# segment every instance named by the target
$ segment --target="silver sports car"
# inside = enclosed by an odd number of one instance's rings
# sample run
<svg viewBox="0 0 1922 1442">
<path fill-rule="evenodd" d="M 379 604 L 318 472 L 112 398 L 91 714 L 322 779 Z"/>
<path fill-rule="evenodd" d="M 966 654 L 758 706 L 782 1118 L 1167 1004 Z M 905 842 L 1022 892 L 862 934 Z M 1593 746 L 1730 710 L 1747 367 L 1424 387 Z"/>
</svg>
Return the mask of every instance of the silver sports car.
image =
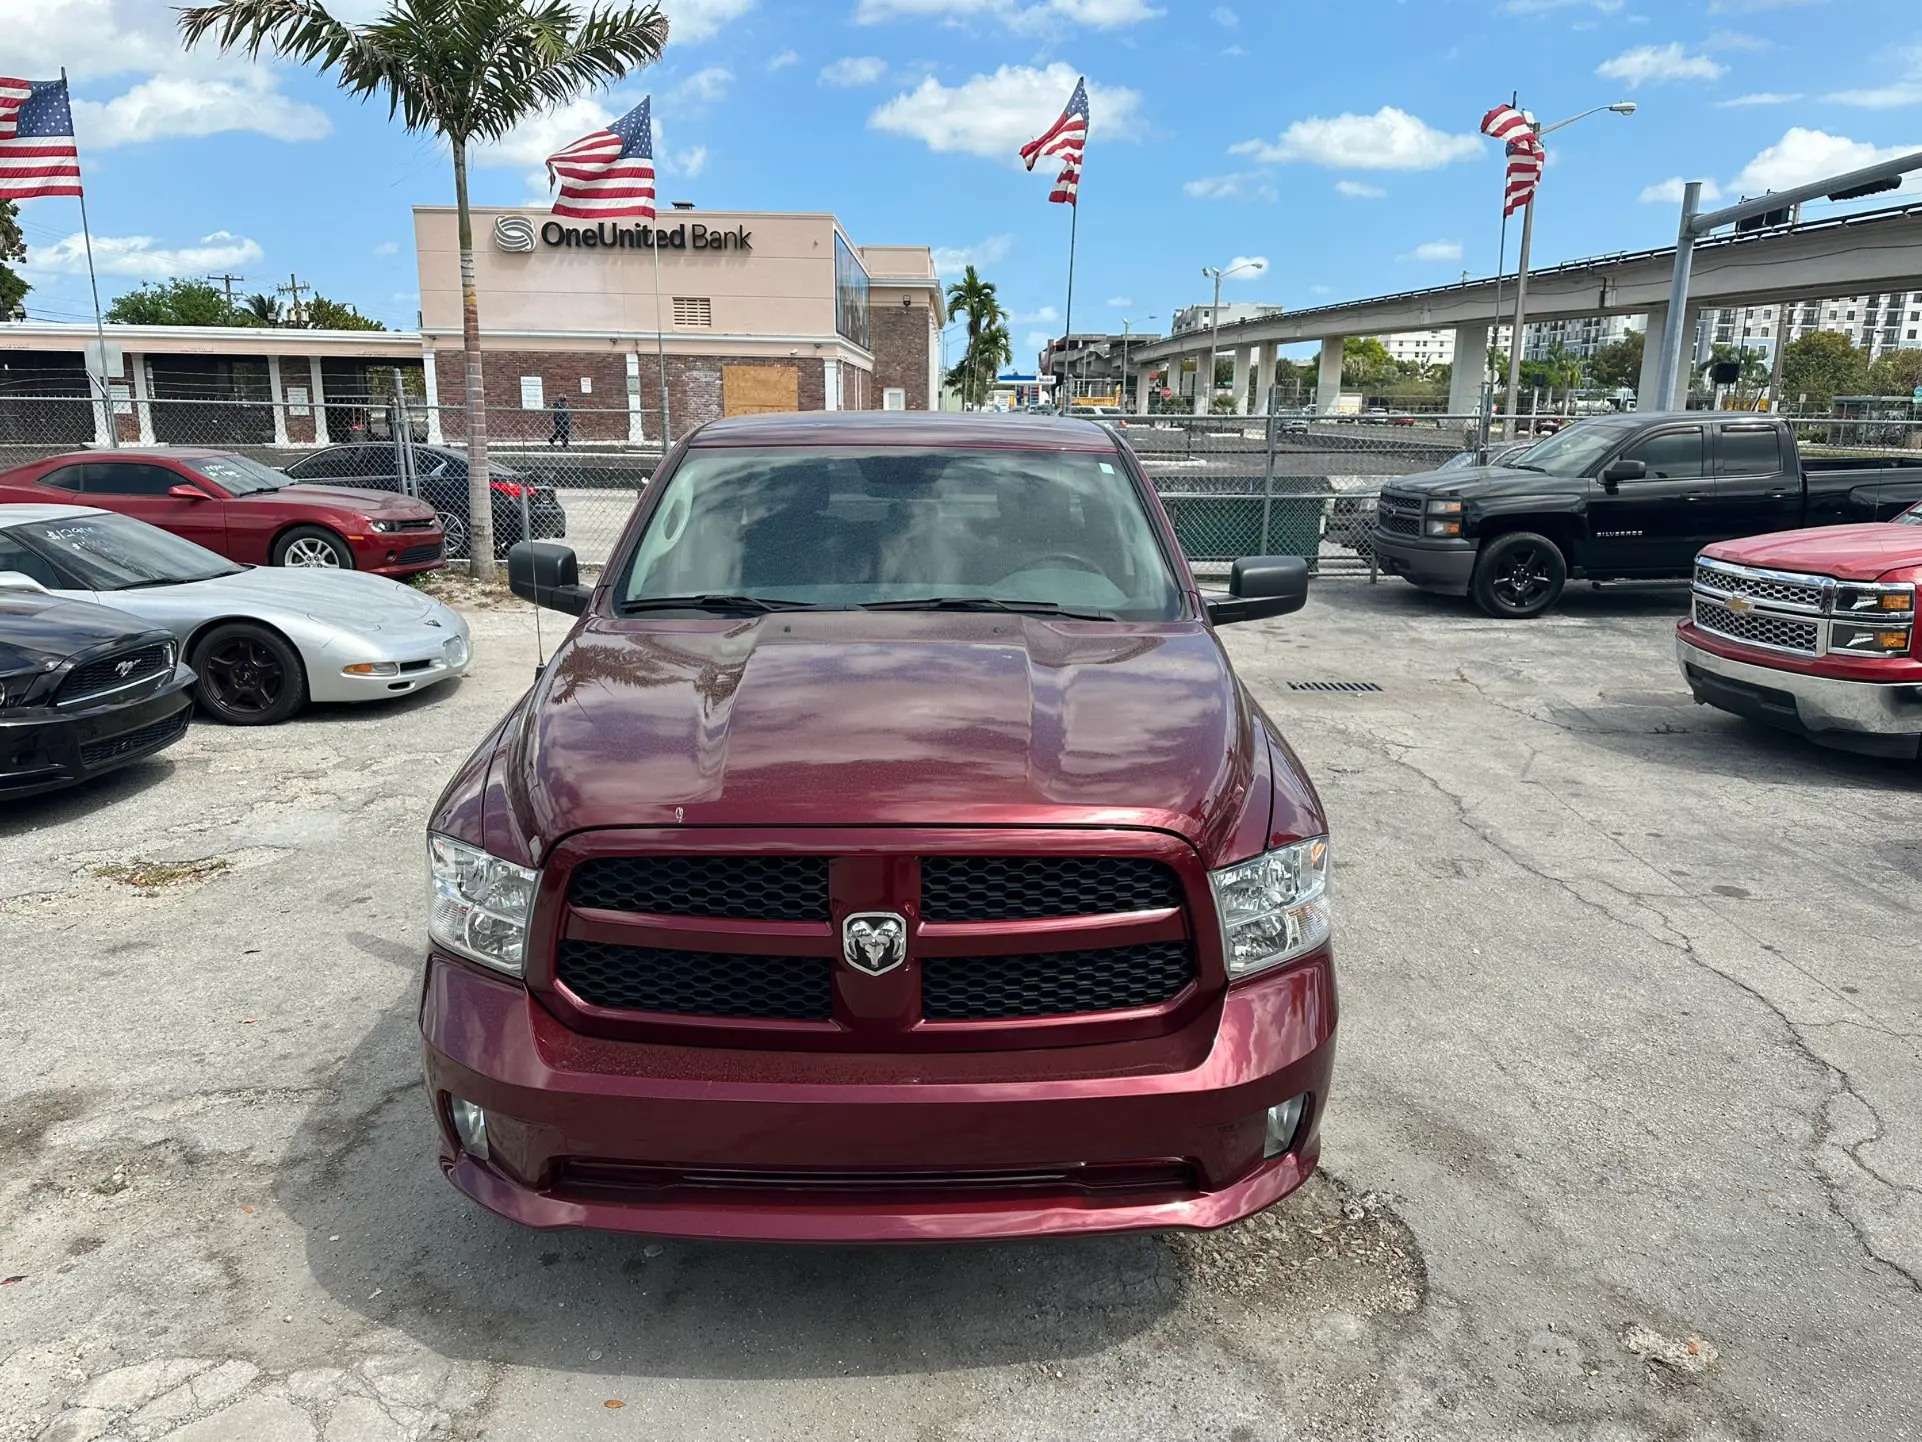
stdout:
<svg viewBox="0 0 1922 1442">
<path fill-rule="evenodd" d="M 470 658 L 470 637 L 463 617 L 441 603 L 395 581 L 354 571 L 243 567 L 165 531 L 126 516 L 78 505 L 0 505 L 0 586 L 33 586 L 63 596 L 102 603 L 172 630 L 198 677 L 197 697 L 211 717 L 232 724 L 270 724 L 287 720 L 310 700 L 332 702 L 373 700 L 413 692 L 464 673 Z"/>
</svg>

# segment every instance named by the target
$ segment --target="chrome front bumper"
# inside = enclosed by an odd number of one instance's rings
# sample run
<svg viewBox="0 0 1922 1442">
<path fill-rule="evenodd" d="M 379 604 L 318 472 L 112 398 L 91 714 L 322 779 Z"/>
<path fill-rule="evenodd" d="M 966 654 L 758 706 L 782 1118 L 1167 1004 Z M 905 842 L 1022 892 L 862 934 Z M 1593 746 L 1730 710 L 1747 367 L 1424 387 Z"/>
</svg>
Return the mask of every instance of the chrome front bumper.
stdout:
<svg viewBox="0 0 1922 1442">
<path fill-rule="evenodd" d="M 1734 660 L 1709 651 L 1677 635 L 1677 659 L 1697 699 L 1774 724 L 1786 725 L 1820 739 L 1819 733 L 1838 732 L 1897 737 L 1922 735 L 1922 686 L 1912 683 L 1883 684 L 1823 677 Z M 1724 705 L 1716 693 L 1737 689 L 1754 697 L 1749 705 Z M 1794 715 L 1788 715 L 1786 706 L 1758 693 L 1771 693 L 1792 700 Z M 1690 674 L 1692 670 L 1710 679 L 1706 686 Z M 1784 713 L 1779 716 L 1755 712 L 1778 708 Z M 1714 680 L 1733 684 L 1717 688 Z"/>
</svg>

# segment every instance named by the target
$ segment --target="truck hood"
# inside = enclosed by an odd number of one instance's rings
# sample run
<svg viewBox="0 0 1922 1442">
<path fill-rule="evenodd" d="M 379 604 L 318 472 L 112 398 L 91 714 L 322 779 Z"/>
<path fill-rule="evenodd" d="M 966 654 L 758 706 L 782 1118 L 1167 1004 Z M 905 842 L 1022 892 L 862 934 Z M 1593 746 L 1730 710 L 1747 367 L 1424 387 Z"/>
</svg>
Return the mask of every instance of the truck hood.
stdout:
<svg viewBox="0 0 1922 1442">
<path fill-rule="evenodd" d="M 1498 466 L 1462 468 L 1398 477 L 1380 483 L 1385 491 L 1449 499 L 1482 499 L 1531 494 L 1548 486 L 1575 484 L 1565 478 L 1545 476 L 1541 473 Z"/>
<path fill-rule="evenodd" d="M 1141 825 L 1182 832 L 1204 846 L 1238 821 L 1268 763 L 1264 732 L 1211 632 L 1197 623 L 1075 624 L 1008 615 L 784 613 L 737 622 L 589 619 L 555 657 L 527 701 L 518 735 L 501 754 L 511 828 L 541 851 L 570 832 L 598 827 L 966 825 Z M 1294 778 L 1301 800 L 1289 820 L 1320 809 L 1305 781 Z"/>
<path fill-rule="evenodd" d="M 1892 522 L 1803 529 L 1724 542 L 1705 547 L 1704 555 L 1751 567 L 1824 575 L 1847 581 L 1872 581 L 1897 568 L 1922 567 L 1922 525 Z"/>
</svg>

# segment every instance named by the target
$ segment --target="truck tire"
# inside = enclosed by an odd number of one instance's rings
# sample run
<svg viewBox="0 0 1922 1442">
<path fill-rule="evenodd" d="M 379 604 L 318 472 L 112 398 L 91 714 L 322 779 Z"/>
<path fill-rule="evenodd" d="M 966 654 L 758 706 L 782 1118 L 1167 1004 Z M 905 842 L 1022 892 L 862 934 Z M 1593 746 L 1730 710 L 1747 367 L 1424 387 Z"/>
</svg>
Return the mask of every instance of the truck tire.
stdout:
<svg viewBox="0 0 1922 1442">
<path fill-rule="evenodd" d="M 1489 541 L 1480 550 L 1472 576 L 1470 594 L 1484 613 L 1499 619 L 1531 619 L 1553 608 L 1565 589 L 1568 573 L 1566 558 L 1553 540 L 1539 533 L 1511 532 Z"/>
</svg>

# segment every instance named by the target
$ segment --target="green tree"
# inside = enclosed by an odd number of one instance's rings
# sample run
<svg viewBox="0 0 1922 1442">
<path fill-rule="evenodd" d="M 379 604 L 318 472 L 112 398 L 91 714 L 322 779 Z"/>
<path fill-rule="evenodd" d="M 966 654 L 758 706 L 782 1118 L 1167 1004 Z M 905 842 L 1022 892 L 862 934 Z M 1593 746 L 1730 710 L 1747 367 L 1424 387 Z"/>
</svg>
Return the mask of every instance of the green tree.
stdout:
<svg viewBox="0 0 1922 1442">
<path fill-rule="evenodd" d="M 1868 357 L 1840 333 L 1815 330 L 1785 345 L 1783 360 L 1783 396 L 1786 403 L 1796 405 L 1810 413 L 1827 413 L 1836 395 L 1864 393 L 1868 380 Z"/>
<path fill-rule="evenodd" d="M 964 405 L 983 405 L 999 366 L 1013 355 L 1010 348 L 1003 357 L 1007 334 L 1005 326 L 1009 314 L 999 304 L 996 285 L 983 279 L 971 263 L 958 281 L 950 283 L 946 292 L 946 316 L 950 322 L 965 316 L 966 328 L 963 355 L 948 379 L 960 388 Z M 1000 344 L 988 339 L 995 329 L 1000 328 Z"/>
<path fill-rule="evenodd" d="M 1599 347 L 1590 358 L 1588 370 L 1593 385 L 1610 390 L 1635 389 L 1639 385 L 1646 339 L 1641 331 L 1629 331 L 1618 341 Z"/>
<path fill-rule="evenodd" d="M 1922 387 L 1922 349 L 1911 348 L 1888 351 L 1871 365 L 1868 375 L 1867 392 L 1874 395 L 1911 397 L 1918 387 Z"/>
<path fill-rule="evenodd" d="M 281 301 L 275 296 L 262 293 L 255 293 L 247 298 L 242 308 L 256 321 L 263 326 L 280 326 L 283 316 Z"/>
<path fill-rule="evenodd" d="M 495 571 L 480 333 L 467 176 L 470 147 L 499 140 L 519 124 L 657 61 L 668 38 L 668 22 L 658 5 L 580 10 L 567 0 L 391 0 L 379 18 L 364 25 L 339 21 L 317 0 L 216 0 L 179 9 L 179 23 L 188 48 L 211 36 L 219 50 L 238 49 L 256 58 L 263 49 L 332 74 L 342 89 L 360 98 L 383 98 L 408 132 L 432 132 L 446 141 L 451 152 L 457 212 L 466 378 L 471 568 L 477 579 L 491 579 Z"/>
<path fill-rule="evenodd" d="M 335 301 L 317 294 L 305 307 L 306 327 L 314 329 L 363 331 L 387 329 L 382 322 L 364 316 L 350 304 Z"/>
<path fill-rule="evenodd" d="M 229 305 L 223 289 L 196 279 L 177 278 L 163 283 L 147 283 L 114 299 L 104 314 L 107 320 L 127 324 L 203 327 L 246 326 L 261 324 L 247 310 Z"/>
<path fill-rule="evenodd" d="M 1396 364 L 1381 341 L 1374 337 L 1349 337 L 1344 341 L 1342 379 L 1343 386 L 1365 390 L 1378 388 L 1399 375 Z"/>
<path fill-rule="evenodd" d="M 26 260 L 27 251 L 18 222 L 17 205 L 12 201 L 0 200 L 0 321 L 25 320 L 25 313 L 22 303 L 31 286 L 5 262 Z"/>
</svg>

